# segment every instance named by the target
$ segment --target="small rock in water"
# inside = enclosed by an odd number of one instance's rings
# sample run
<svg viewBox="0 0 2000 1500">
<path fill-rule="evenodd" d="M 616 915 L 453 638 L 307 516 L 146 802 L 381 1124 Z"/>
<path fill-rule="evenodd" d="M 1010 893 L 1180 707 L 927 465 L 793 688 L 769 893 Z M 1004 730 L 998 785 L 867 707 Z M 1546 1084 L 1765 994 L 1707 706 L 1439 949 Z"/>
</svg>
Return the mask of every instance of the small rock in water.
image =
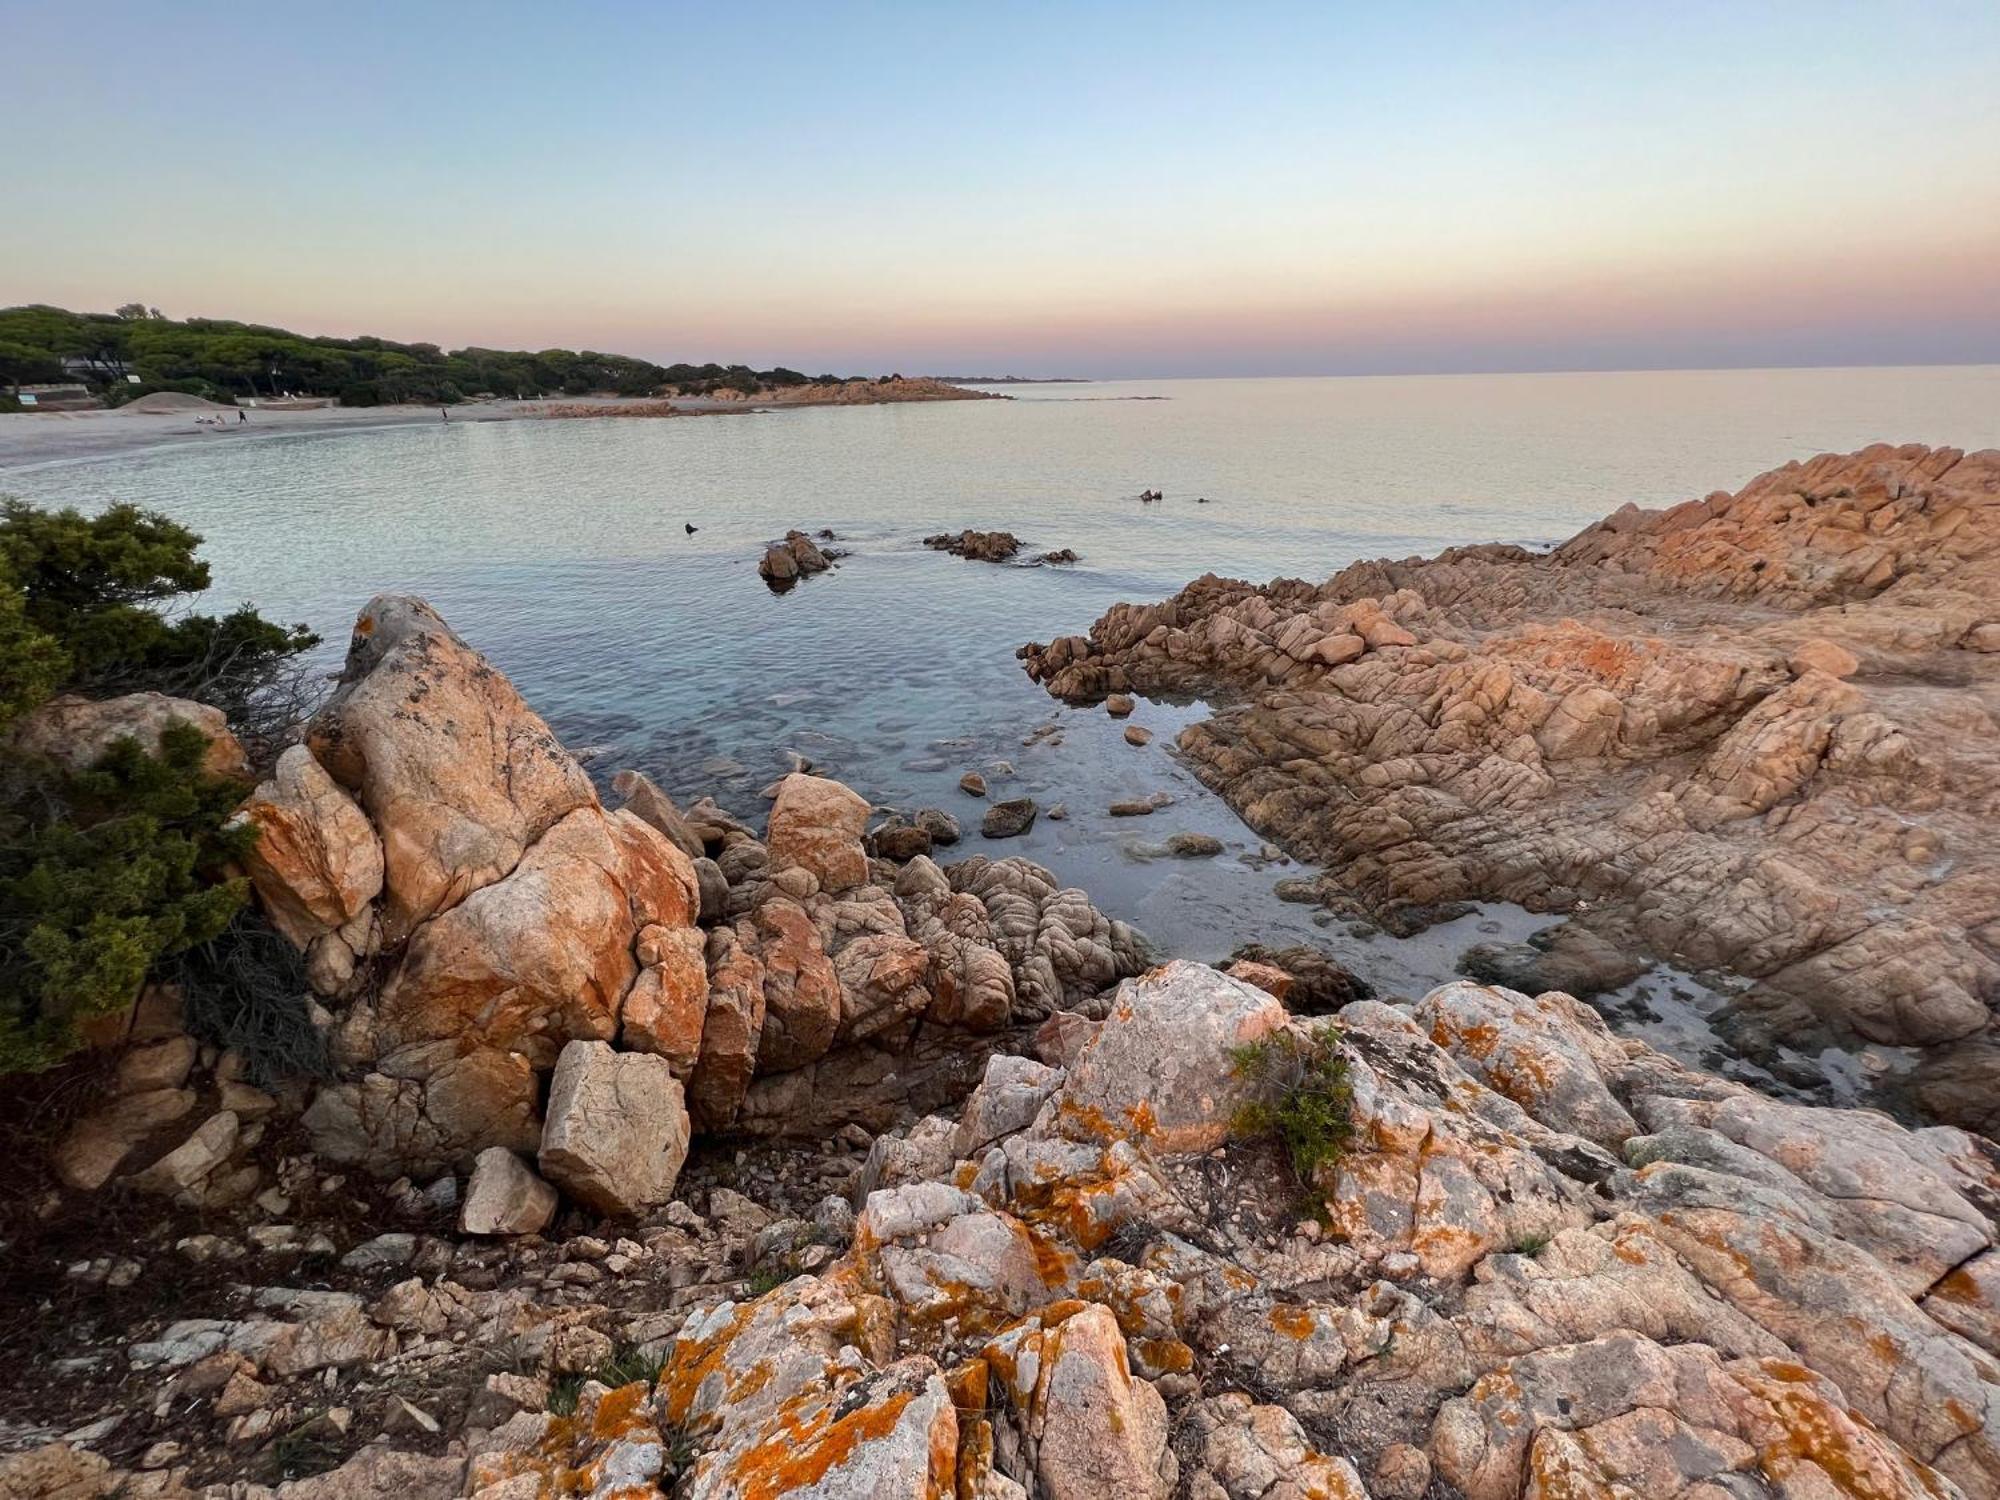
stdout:
<svg viewBox="0 0 2000 1500">
<path fill-rule="evenodd" d="M 1045 816 L 1052 821 L 1064 821 L 1068 816 L 1066 804 L 1059 802 L 1049 807 L 1046 811 Z"/>
<path fill-rule="evenodd" d="M 966 772 L 960 779 L 959 784 L 960 790 L 973 797 L 985 797 L 988 789 L 985 777 L 977 771 Z"/>
<path fill-rule="evenodd" d="M 927 807 L 917 810 L 912 819 L 915 826 L 929 833 L 934 844 L 948 845 L 957 843 L 961 836 L 960 825 L 952 815 L 938 808 Z"/>
<path fill-rule="evenodd" d="M 1135 711 L 1136 703 L 1132 696 L 1122 693 L 1113 693 L 1105 699 L 1106 712 L 1113 717 L 1122 718 L 1128 716 Z"/>
<path fill-rule="evenodd" d="M 1167 841 L 1167 851 L 1176 858 L 1188 859 L 1212 857 L 1221 854 L 1224 846 L 1220 840 L 1210 835 L 1190 832 L 1179 832 L 1169 837 Z"/>
<path fill-rule="evenodd" d="M 1136 725 L 1129 725 L 1124 731 L 1124 738 L 1130 744 L 1141 747 L 1147 745 L 1152 740 L 1152 732 L 1142 726 Z"/>
<path fill-rule="evenodd" d="M 981 831 L 984 837 L 991 839 L 1019 836 L 1027 832 L 1034 822 L 1037 812 L 1037 804 L 1031 798 L 1019 798 L 997 803 L 990 807 L 982 820 Z"/>
<path fill-rule="evenodd" d="M 1112 803 L 1107 810 L 1112 817 L 1129 817 L 1150 816 L 1156 809 L 1155 804 L 1147 799 L 1123 799 Z"/>
</svg>

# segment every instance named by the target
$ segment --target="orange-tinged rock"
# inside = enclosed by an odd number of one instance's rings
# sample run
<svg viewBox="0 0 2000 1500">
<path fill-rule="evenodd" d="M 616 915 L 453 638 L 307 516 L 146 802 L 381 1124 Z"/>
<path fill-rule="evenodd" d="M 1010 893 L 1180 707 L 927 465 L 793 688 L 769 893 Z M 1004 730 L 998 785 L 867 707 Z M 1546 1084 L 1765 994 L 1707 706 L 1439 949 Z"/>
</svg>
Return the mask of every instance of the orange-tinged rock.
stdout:
<svg viewBox="0 0 2000 1500">
<path fill-rule="evenodd" d="M 357 619 L 340 686 L 310 727 L 309 744 L 320 763 L 354 795 L 381 837 L 385 870 L 384 920 L 390 944 L 400 942 L 417 924 L 510 874 L 528 848 L 565 817 L 598 802 L 587 776 L 505 678 L 455 635 L 430 606 L 415 598 L 385 595 L 370 601 Z"/>
<path fill-rule="evenodd" d="M 304 745 L 293 745 L 280 756 L 271 779 L 261 784 L 236 815 L 256 828 L 258 838 L 243 860 L 268 918 L 299 948 L 356 917 L 381 892 L 384 870 L 381 843 L 360 807 L 333 781 Z"/>
<path fill-rule="evenodd" d="M 837 781 L 798 772 L 782 779 L 770 813 L 767 844 L 772 872 L 798 867 L 814 876 L 822 891 L 833 893 L 867 883 L 868 865 L 861 837 L 871 810 L 870 803 Z"/>
</svg>

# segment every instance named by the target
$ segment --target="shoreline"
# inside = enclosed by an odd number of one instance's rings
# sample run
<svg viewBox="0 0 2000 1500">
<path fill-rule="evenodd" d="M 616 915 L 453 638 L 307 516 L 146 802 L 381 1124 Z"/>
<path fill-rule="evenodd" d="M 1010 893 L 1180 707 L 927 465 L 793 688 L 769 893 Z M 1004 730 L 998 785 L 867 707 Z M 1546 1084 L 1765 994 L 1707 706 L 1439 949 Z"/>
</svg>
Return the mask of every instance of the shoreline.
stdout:
<svg viewBox="0 0 2000 1500">
<path fill-rule="evenodd" d="M 352 408 L 333 406 L 299 409 L 245 407 L 249 422 L 220 429 L 195 425 L 196 412 L 142 413 L 120 409 L 0 414 L 0 474 L 117 457 L 182 445 L 368 431 L 441 422 L 435 406 L 387 405 Z M 647 398 L 588 396 L 466 402 L 451 408 L 451 423 L 653 417 L 662 415 L 621 409 L 649 403 Z M 708 416 L 844 407 L 1008 399 L 968 391 L 963 397 L 915 399 L 891 396 L 877 401 L 780 399 L 720 400 L 710 397 L 669 397 L 676 416 Z M 602 406 L 602 412 L 580 412 L 576 408 Z"/>
</svg>

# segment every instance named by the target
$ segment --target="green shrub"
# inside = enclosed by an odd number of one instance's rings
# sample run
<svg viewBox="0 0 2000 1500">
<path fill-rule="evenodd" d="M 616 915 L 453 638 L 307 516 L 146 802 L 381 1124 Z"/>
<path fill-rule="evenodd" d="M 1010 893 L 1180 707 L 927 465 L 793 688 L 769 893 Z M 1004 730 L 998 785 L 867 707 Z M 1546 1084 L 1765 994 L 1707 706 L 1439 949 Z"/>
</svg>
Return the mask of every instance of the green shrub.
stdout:
<svg viewBox="0 0 2000 1500">
<path fill-rule="evenodd" d="M 18 595 L 19 618 L 61 652 L 60 687 L 98 696 L 149 689 L 212 703 L 234 717 L 282 674 L 289 660 L 318 643 L 304 625 L 279 626 L 245 605 L 222 617 L 185 612 L 169 619 L 161 609 L 209 587 L 210 569 L 194 555 L 202 538 L 164 516 L 122 504 L 88 517 L 73 509 L 46 511 L 16 500 L 0 501 L 0 575 Z M 49 647 L 37 641 L 9 642 L 4 609 L 0 609 L 0 713 L 6 713 L 10 679 L 45 676 Z"/>
<path fill-rule="evenodd" d="M 80 1046 L 83 1023 L 123 1008 L 165 961 L 201 947 L 183 966 L 183 977 L 203 985 L 219 1031 L 272 1031 L 271 1054 L 288 1056 L 289 1015 L 241 1015 L 251 993 L 273 991 L 285 980 L 251 973 L 256 955 L 223 953 L 217 945 L 247 900 L 247 884 L 226 872 L 255 837 L 249 829 L 226 826 L 244 788 L 204 772 L 208 741 L 193 725 L 179 724 L 164 732 L 156 755 L 127 738 L 81 772 L 11 752 L 0 756 L 0 1073 L 49 1067 Z M 194 556 L 200 537 L 162 516 L 121 505 L 91 517 L 0 500 L 0 731 L 59 691 L 101 696 L 148 689 L 221 706 L 255 747 L 276 739 L 273 724 L 296 721 L 294 658 L 316 641 L 303 627 L 278 627 L 246 606 L 223 616 L 161 613 L 164 606 L 208 587 L 209 569 Z"/>
<path fill-rule="evenodd" d="M 133 739 L 120 740 L 90 771 L 68 772 L 53 766 L 15 768 L 13 793 L 0 817 L 0 1073 L 45 1068 L 79 1048 L 83 1022 L 127 1006 L 159 960 L 219 936 L 247 899 L 247 882 L 224 873 L 255 837 L 250 828 L 225 826 L 243 788 L 202 770 L 208 741 L 193 725 L 175 724 L 162 733 L 158 755 L 150 755 Z"/>
<path fill-rule="evenodd" d="M 1323 1032 L 1307 1035 L 1288 1029 L 1232 1050 L 1231 1056 L 1236 1074 L 1251 1084 L 1254 1096 L 1239 1109 L 1234 1123 L 1239 1134 L 1277 1136 L 1302 1184 L 1313 1184 L 1322 1168 L 1338 1163 L 1353 1137 L 1352 1098 L 1345 1057 L 1333 1036 Z"/>
</svg>

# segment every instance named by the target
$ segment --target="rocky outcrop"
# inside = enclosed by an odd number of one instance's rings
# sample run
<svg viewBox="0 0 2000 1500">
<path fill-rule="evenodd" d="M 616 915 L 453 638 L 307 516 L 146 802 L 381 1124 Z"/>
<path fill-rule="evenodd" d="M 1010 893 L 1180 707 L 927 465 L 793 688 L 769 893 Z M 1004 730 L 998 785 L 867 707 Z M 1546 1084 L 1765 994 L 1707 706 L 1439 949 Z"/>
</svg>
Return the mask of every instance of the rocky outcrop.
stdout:
<svg viewBox="0 0 2000 1500">
<path fill-rule="evenodd" d="M 131 1373 L 117 1424 L 91 1423 L 0 1468 L 15 1486 L 85 1483 L 84 1493 L 183 1493 L 313 1438 L 330 1452 L 311 1493 L 777 1496 L 1279 1497 L 1506 1500 L 1564 1494 L 2000 1496 L 2000 1166 L 1982 1141 L 1952 1128 L 1907 1129 L 1879 1113 L 1783 1103 L 1617 1038 L 1571 997 L 1453 983 L 1408 1006 L 1356 1000 L 1332 1017 L 1294 1018 L 1262 987 L 1179 961 L 1122 982 L 1091 1018 L 1064 1012 L 1063 1061 L 994 1056 L 963 1106 L 850 1150 L 734 1152 L 674 1174 L 673 1196 L 617 1204 L 615 1226 L 549 1222 L 555 1194 L 515 1155 L 489 1151 L 467 1185 L 462 1242 L 402 1231 L 309 1252 L 291 1227 L 259 1223 L 232 1242 L 229 1219 L 343 1189 L 305 1162 L 278 1167 L 285 1194 L 204 1204 L 212 1228 L 177 1254 L 293 1257 L 312 1288 L 248 1283 L 199 1314 L 149 1307 L 118 1356 Z M 655 1106 L 676 1087 L 662 1058 L 572 1041 L 562 1066 L 608 1087 L 638 1134 L 574 1138 L 575 1161 L 545 1166 L 599 1177 L 623 1197 L 653 1159 Z M 1246 1103 L 1285 1104 L 1269 1058 L 1312 1054 L 1336 1082 L 1345 1143 L 1303 1183 Z M 434 1229 L 452 1179 L 389 1190 Z M 177 1056 L 144 1054 L 129 1066 L 134 1085 L 186 1082 Z M 108 1287 L 138 1282 L 140 1268 L 106 1259 L 69 1268 Z M 559 1068 L 548 1113 L 568 1119 L 586 1088 Z"/>
<path fill-rule="evenodd" d="M 794 529 L 787 532 L 782 540 L 769 546 L 758 564 L 759 575 L 775 590 L 781 591 L 792 586 L 801 578 L 827 571 L 839 553 L 823 549 L 805 532 Z"/>
<path fill-rule="evenodd" d="M 1020 540 L 1008 531 L 982 531 L 967 529 L 957 533 L 942 533 L 926 537 L 923 542 L 926 547 L 966 559 L 990 562 L 1005 562 L 1015 557 L 1021 548 Z"/>
<path fill-rule="evenodd" d="M 869 802 L 841 784 L 801 772 L 779 782 L 764 837 L 706 800 L 684 810 L 638 773 L 616 778 L 627 805 L 607 811 L 584 774 L 507 683 L 419 600 L 382 598 L 362 612 L 338 693 L 239 814 L 261 834 L 248 869 L 272 922 L 306 953 L 340 1077 L 318 1089 L 303 1118 L 323 1156 L 385 1174 L 469 1168 L 483 1152 L 540 1153 L 545 1173 L 575 1200 L 603 1213 L 632 1213 L 666 1200 L 692 1128 L 815 1135 L 855 1120 L 886 1124 L 914 1100 L 939 1101 L 969 1084 L 985 1052 L 942 1045 L 927 1032 L 997 1034 L 1062 1009 L 1084 1008 L 1143 961 L 1138 937 L 1026 862 L 971 860 L 947 874 L 912 848 L 899 863 L 869 853 Z M 163 1088 L 75 1144 L 66 1158 L 73 1180 L 102 1182 L 128 1164 L 126 1138 L 150 1131 L 179 1096 Z M 635 1121 L 676 1120 L 665 1136 L 646 1123 L 645 1168 L 589 1159 Z M 958 835 L 955 821 L 933 809 L 915 815 L 925 848 Z M 617 1085 L 563 1087 L 569 1057 L 586 1058 Z"/>
<path fill-rule="evenodd" d="M 1162 604 L 1114 606 L 1088 634 L 1022 648 L 1028 671 L 1058 696 L 1081 703 L 1128 692 L 1204 696 L 1227 706 L 1179 735 L 1182 757 L 1260 832 L 1327 868 L 1324 891 L 1403 930 L 1459 900 L 1504 899 L 1554 914 L 1615 952 L 1734 972 L 1756 981 L 1728 1021 L 1735 1039 L 1754 1050 L 1861 1040 L 1926 1048 L 1915 1091 L 1932 1115 L 1986 1127 L 2000 1072 L 1992 1039 L 2000 996 L 2000 861 L 1984 828 L 2000 787 L 1992 704 L 2000 679 L 2000 453 L 1883 446 L 1781 467 L 1742 489 L 1650 513 L 1629 506 L 1545 555 L 1502 544 L 1455 548 L 1429 560 L 1357 563 L 1319 586 L 1285 579 L 1261 587 L 1205 576 Z"/>
</svg>

